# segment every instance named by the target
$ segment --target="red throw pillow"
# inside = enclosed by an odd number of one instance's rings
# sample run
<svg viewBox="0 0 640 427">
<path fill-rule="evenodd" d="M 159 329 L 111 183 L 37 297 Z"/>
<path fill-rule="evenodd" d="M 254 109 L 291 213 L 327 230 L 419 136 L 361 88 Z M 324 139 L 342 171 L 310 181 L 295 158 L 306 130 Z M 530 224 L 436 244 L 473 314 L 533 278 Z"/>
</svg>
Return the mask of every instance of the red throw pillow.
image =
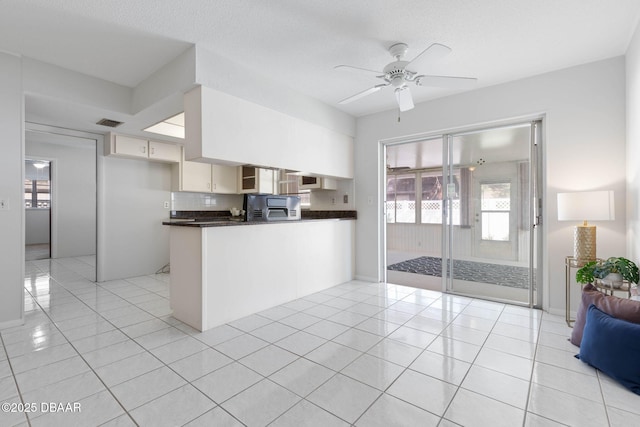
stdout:
<svg viewBox="0 0 640 427">
<path fill-rule="evenodd" d="M 569 342 L 579 347 L 582 340 L 583 331 L 586 320 L 587 309 L 590 304 L 594 304 L 600 310 L 616 318 L 635 323 L 640 323 L 640 301 L 636 301 L 624 298 L 613 296 L 605 295 L 594 287 L 592 284 L 586 284 L 583 289 L 580 306 L 579 306 L 574 325 Z"/>
</svg>

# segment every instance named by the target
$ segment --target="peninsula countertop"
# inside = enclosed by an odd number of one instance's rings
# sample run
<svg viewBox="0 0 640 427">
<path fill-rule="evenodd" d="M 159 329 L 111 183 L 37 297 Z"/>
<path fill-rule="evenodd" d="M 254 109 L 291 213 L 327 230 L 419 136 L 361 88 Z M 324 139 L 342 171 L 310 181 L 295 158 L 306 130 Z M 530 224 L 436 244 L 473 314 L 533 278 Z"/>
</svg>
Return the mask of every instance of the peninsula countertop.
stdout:
<svg viewBox="0 0 640 427">
<path fill-rule="evenodd" d="M 163 225 L 179 226 L 184 227 L 220 227 L 283 223 L 321 221 L 332 220 L 336 221 L 343 220 L 353 220 L 357 219 L 357 211 L 321 211 L 302 211 L 300 220 L 292 221 L 245 221 L 243 217 L 236 217 L 230 216 L 228 211 L 172 211 L 169 220 L 163 221 Z"/>
</svg>

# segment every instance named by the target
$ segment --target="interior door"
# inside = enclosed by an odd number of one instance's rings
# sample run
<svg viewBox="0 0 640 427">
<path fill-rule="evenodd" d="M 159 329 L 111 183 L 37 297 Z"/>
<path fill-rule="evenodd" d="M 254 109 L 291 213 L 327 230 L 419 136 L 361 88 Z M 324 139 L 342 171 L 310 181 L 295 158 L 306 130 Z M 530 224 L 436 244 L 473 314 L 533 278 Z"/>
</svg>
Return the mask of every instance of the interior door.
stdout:
<svg viewBox="0 0 640 427">
<path fill-rule="evenodd" d="M 539 163 L 533 159 L 539 135 L 535 130 L 541 125 L 537 121 L 502 127 L 449 135 L 445 141 L 444 169 L 447 177 L 447 203 L 444 211 L 443 272 L 446 281 L 445 286 L 447 291 L 478 297 L 531 305 L 536 303 L 533 296 L 536 263 L 539 259 L 534 252 L 540 245 L 535 245 L 538 235 L 535 231 L 533 209 L 538 198 L 535 194 Z M 457 225 L 454 220 L 455 205 L 454 198 L 458 199 L 461 215 Z"/>
<path fill-rule="evenodd" d="M 473 202 L 474 214 L 472 225 L 474 230 L 474 254 L 476 258 L 490 259 L 517 260 L 518 243 L 516 201 L 517 203 L 516 183 L 517 179 L 509 174 L 502 173 L 492 170 L 491 176 L 475 176 L 474 181 L 474 192 L 477 196 Z M 509 164 L 507 169 L 511 169 L 514 164 Z"/>
</svg>

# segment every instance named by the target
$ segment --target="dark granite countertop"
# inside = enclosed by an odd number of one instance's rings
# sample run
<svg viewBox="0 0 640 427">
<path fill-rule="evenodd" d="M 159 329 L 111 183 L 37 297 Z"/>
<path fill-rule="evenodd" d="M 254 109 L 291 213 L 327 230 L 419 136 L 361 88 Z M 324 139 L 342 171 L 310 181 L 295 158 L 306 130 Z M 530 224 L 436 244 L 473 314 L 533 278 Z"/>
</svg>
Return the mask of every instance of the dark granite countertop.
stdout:
<svg viewBox="0 0 640 427">
<path fill-rule="evenodd" d="M 304 210 L 300 213 L 302 217 L 300 221 L 258 221 L 248 222 L 244 221 L 243 217 L 234 217 L 230 216 L 229 211 L 172 211 L 169 220 L 163 222 L 163 225 L 169 225 L 191 227 L 210 227 L 233 226 L 284 223 L 335 220 L 353 220 L 357 219 L 357 211 L 322 211 Z"/>
</svg>

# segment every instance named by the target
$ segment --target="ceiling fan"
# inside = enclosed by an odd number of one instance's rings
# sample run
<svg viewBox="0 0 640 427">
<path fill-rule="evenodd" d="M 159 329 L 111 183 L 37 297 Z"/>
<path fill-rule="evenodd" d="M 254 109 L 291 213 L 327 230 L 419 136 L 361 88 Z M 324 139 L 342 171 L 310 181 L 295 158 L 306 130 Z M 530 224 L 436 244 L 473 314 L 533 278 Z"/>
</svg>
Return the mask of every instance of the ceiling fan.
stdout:
<svg viewBox="0 0 640 427">
<path fill-rule="evenodd" d="M 333 68 L 347 70 L 372 75 L 384 82 L 339 101 L 339 105 L 352 102 L 390 86 L 394 89 L 395 95 L 400 111 L 407 111 L 415 107 L 409 87 L 409 83 L 414 83 L 418 86 L 427 86 L 456 89 L 463 89 L 471 87 L 477 82 L 477 78 L 450 76 L 440 76 L 420 74 L 413 70 L 421 64 L 440 59 L 452 51 L 450 47 L 437 43 L 433 43 L 412 60 L 407 62 L 403 59 L 408 49 L 408 45 L 404 43 L 397 43 L 389 47 L 388 51 L 395 60 L 384 67 L 382 71 L 378 71 L 346 65 L 339 65 Z"/>
</svg>

